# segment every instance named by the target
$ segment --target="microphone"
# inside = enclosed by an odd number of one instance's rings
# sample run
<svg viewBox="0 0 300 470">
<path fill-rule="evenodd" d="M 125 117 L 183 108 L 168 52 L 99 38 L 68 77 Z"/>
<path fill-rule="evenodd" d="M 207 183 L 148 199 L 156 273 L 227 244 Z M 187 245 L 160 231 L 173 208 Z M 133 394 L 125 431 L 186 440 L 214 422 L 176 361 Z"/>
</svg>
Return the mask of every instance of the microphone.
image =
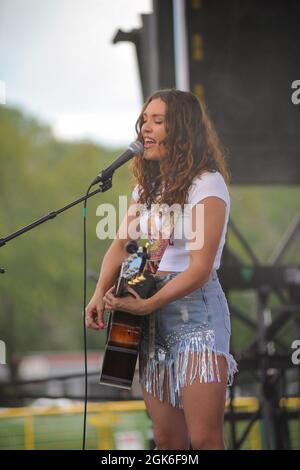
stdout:
<svg viewBox="0 0 300 470">
<path fill-rule="evenodd" d="M 136 155 L 141 154 L 144 149 L 143 144 L 139 141 L 133 141 L 128 147 L 126 151 L 122 154 L 108 167 L 99 174 L 93 181 L 91 185 L 94 185 L 101 182 L 104 182 L 112 176 L 115 170 L 124 164 Z"/>
<path fill-rule="evenodd" d="M 126 245 L 126 251 L 130 254 L 136 253 L 138 250 L 138 245 L 136 241 L 134 240 L 130 240 Z"/>
</svg>

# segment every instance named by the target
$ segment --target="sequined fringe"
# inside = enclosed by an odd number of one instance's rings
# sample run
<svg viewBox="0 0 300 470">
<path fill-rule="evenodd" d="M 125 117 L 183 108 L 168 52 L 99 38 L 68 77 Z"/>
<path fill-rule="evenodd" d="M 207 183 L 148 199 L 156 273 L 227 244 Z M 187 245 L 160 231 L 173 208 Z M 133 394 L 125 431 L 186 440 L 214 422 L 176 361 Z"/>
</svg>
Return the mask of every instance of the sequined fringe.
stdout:
<svg viewBox="0 0 300 470">
<path fill-rule="evenodd" d="M 181 388 L 187 385 L 191 385 L 197 377 L 201 382 L 208 383 L 217 381 L 221 382 L 219 369 L 217 360 L 217 356 L 221 355 L 225 357 L 227 362 L 227 382 L 229 386 L 232 385 L 234 374 L 238 371 L 236 362 L 231 354 L 227 354 L 216 350 L 215 343 L 215 336 L 213 330 L 200 330 L 193 332 L 188 332 L 178 335 L 171 335 L 167 338 L 168 350 L 162 349 L 156 350 L 154 357 L 150 357 L 145 351 L 141 351 L 140 356 L 140 382 L 147 392 L 157 397 L 161 401 L 165 400 L 164 391 L 164 382 L 166 377 L 167 393 L 167 399 L 170 404 L 175 407 L 182 407 L 180 392 Z M 197 353 L 195 358 L 195 354 L 189 353 Z"/>
</svg>

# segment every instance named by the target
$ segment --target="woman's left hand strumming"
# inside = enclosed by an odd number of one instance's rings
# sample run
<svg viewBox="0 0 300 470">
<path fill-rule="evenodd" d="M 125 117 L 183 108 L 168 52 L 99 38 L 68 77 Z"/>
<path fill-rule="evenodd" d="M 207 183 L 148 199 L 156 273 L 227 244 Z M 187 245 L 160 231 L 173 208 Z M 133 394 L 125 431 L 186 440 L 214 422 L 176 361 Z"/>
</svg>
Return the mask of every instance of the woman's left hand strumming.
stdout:
<svg viewBox="0 0 300 470">
<path fill-rule="evenodd" d="M 148 299 L 144 299 L 137 294 L 133 288 L 127 286 L 128 295 L 120 297 L 117 297 L 113 295 L 114 287 L 113 287 L 106 292 L 103 298 L 105 304 L 105 308 L 111 310 L 118 310 L 127 312 L 131 314 L 137 315 L 141 315 L 141 316 L 150 314 L 152 311 L 149 304 Z"/>
</svg>

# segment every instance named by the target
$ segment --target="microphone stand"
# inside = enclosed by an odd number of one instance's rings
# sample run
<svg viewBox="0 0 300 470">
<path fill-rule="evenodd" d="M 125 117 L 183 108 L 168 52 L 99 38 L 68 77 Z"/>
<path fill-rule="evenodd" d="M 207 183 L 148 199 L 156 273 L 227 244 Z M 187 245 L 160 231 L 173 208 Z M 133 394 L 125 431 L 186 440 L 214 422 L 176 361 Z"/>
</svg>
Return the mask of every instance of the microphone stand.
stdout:
<svg viewBox="0 0 300 470">
<path fill-rule="evenodd" d="M 112 178 L 115 168 L 109 167 L 109 171 L 105 170 L 101 173 L 93 181 L 89 186 L 88 190 L 85 196 L 83 196 L 77 199 L 63 207 L 55 211 L 50 211 L 47 215 L 43 216 L 30 224 L 11 234 L 6 237 L 0 239 L 0 248 L 8 242 L 13 239 L 37 227 L 43 223 L 50 220 L 54 218 L 61 213 L 82 202 L 95 195 L 100 192 L 105 192 L 112 187 Z M 87 380 L 87 362 L 86 333 L 86 329 L 84 329 L 84 338 L 85 358 L 84 362 L 85 366 L 85 401 L 84 408 L 83 445 L 82 449 L 85 450 L 86 434 L 86 424 L 87 402 L 87 390 L 88 385 Z M 90 188 L 94 185 L 100 183 L 100 188 L 90 193 L 89 192 Z M 5 270 L 0 267 L 0 273 L 4 274 Z M 85 218 L 85 212 L 84 214 L 84 220 Z M 85 315 L 83 318 L 85 319 Z"/>
<path fill-rule="evenodd" d="M 88 194 L 77 199 L 63 207 L 55 211 L 50 211 L 47 215 L 43 216 L 30 224 L 3 238 L 0 238 L 0 248 L 13 239 L 21 235 L 54 218 L 61 213 L 69 209 L 83 201 L 95 195 L 100 192 L 104 193 L 105 192 L 112 187 L 112 179 L 113 173 L 106 177 L 103 175 L 104 171 L 99 177 L 99 181 L 101 185 L 100 188 Z M 0 266 L 0 274 L 5 274 L 5 269 Z"/>
</svg>

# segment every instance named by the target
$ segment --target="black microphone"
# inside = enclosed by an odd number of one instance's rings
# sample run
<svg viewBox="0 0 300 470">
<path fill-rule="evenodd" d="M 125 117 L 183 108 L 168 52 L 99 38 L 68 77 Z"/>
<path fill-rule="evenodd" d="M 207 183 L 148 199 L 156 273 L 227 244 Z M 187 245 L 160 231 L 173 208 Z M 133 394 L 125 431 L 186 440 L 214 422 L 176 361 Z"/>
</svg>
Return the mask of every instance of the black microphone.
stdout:
<svg viewBox="0 0 300 470">
<path fill-rule="evenodd" d="M 108 167 L 99 174 L 93 181 L 91 185 L 94 185 L 98 183 L 103 182 L 110 178 L 113 175 L 114 171 L 128 161 L 136 155 L 143 153 L 144 148 L 142 143 L 139 141 L 133 141 L 128 147 L 126 151 L 122 154 Z"/>
<path fill-rule="evenodd" d="M 136 253 L 138 250 L 138 245 L 136 241 L 134 240 L 130 240 L 126 245 L 126 251 L 130 254 Z"/>
</svg>

